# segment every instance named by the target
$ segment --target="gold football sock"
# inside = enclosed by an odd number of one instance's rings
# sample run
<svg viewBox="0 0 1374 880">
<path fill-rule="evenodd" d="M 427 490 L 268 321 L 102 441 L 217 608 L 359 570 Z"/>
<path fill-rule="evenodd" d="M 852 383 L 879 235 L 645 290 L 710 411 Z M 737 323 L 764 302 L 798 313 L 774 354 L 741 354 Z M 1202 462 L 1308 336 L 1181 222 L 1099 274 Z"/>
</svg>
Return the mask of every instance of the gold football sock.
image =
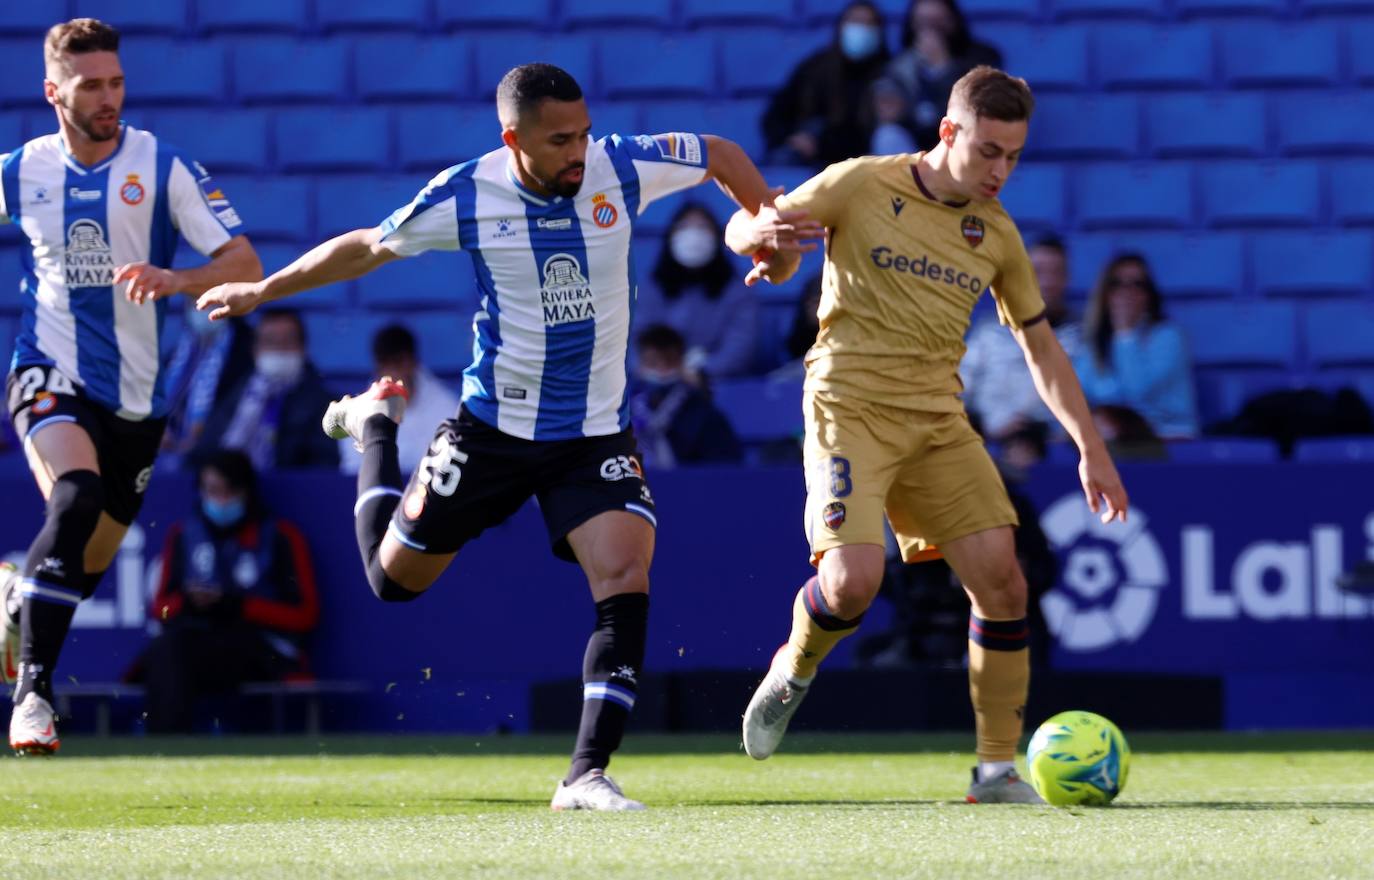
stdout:
<svg viewBox="0 0 1374 880">
<path fill-rule="evenodd" d="M 812 576 L 798 592 L 793 608 L 793 624 L 788 642 L 784 647 L 784 660 L 792 677 L 796 679 L 808 679 L 814 676 L 820 663 L 841 640 L 855 631 L 862 619 L 862 614 L 852 620 L 842 620 L 832 614 L 825 600 L 817 576 Z"/>
<path fill-rule="evenodd" d="M 986 620 L 971 614 L 968 645 L 970 694 L 976 718 L 976 751 L 980 762 L 1013 761 L 1023 729 L 1023 717 L 1030 677 L 1027 619 L 1023 618 L 1012 620 Z"/>
</svg>

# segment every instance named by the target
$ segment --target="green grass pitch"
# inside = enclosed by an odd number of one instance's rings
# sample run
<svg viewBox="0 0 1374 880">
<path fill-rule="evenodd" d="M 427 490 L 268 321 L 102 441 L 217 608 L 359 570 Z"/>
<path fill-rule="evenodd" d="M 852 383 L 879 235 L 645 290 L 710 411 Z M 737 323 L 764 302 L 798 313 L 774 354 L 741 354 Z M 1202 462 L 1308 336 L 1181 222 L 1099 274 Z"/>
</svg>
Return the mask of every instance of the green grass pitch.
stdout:
<svg viewBox="0 0 1374 880">
<path fill-rule="evenodd" d="M 0 875 L 9 878 L 362 878 L 367 877 L 608 878 L 1236 878 L 1254 880 L 1374 877 L 1374 737 L 1368 734 L 1272 735 L 1141 735 L 1130 737 L 1134 753 L 1128 787 L 1115 805 L 1097 810 L 965 805 L 970 737 L 934 735 L 796 735 L 775 758 L 759 764 L 742 755 L 735 737 L 632 736 L 610 769 L 630 795 L 651 805 L 641 814 L 555 814 L 547 807 L 572 737 L 251 739 L 160 740 L 71 738 L 55 760 L 0 758 Z"/>
</svg>

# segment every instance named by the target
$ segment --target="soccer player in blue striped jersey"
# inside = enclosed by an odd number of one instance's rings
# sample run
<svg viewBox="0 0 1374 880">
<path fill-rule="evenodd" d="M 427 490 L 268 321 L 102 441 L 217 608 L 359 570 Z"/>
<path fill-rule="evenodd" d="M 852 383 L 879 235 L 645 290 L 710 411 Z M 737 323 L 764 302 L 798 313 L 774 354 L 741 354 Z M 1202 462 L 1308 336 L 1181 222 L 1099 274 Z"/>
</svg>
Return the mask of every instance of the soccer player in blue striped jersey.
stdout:
<svg viewBox="0 0 1374 880">
<path fill-rule="evenodd" d="M 45 97 L 56 112 L 59 130 L 0 157 L 0 222 L 16 222 L 27 239 L 21 288 L 23 316 L 7 384 L 8 409 L 47 507 L 45 523 L 31 545 L 23 570 L 0 568 L 0 679 L 16 682 L 9 742 L 20 753 L 50 753 L 59 746 L 51 705 L 52 673 L 78 603 L 93 593 L 141 505 L 171 404 L 163 376 L 172 349 L 164 329 L 167 296 L 179 292 L 197 295 L 223 281 L 261 279 L 262 267 L 233 208 L 200 165 L 152 135 L 121 123 L 125 91 L 116 29 L 88 17 L 55 25 L 45 38 Z M 169 270 L 179 235 L 211 260 L 197 269 Z"/>
<path fill-rule="evenodd" d="M 465 542 L 510 517 L 531 495 L 538 499 L 555 555 L 580 564 L 589 582 L 598 618 L 584 658 L 582 720 L 570 769 L 553 798 L 554 809 L 641 810 L 604 774 L 635 701 L 643 658 L 656 513 L 628 420 L 626 359 L 636 286 L 630 235 L 649 202 L 711 179 L 752 213 L 773 197 L 753 163 L 735 143 L 709 135 L 678 133 L 592 139 L 588 109 L 577 81 L 556 66 L 532 63 L 507 72 L 496 93 L 504 147 L 442 172 L 410 203 L 375 228 L 356 230 L 325 243 L 259 284 L 230 284 L 207 292 L 198 303 L 216 319 L 246 313 L 262 302 L 361 275 L 390 261 L 432 250 L 463 250 L 471 254 L 482 299 L 475 317 L 475 360 L 465 373 L 459 411 L 442 425 L 403 494 L 394 438 L 404 407 L 404 389 L 384 378 L 362 395 L 334 403 L 324 419 L 331 436 L 352 436 L 363 455 L 355 511 L 358 540 L 369 582 L 383 601 L 410 601 L 430 586 Z M 820 230 L 784 221 L 765 244 L 786 250 L 810 249 Z"/>
</svg>

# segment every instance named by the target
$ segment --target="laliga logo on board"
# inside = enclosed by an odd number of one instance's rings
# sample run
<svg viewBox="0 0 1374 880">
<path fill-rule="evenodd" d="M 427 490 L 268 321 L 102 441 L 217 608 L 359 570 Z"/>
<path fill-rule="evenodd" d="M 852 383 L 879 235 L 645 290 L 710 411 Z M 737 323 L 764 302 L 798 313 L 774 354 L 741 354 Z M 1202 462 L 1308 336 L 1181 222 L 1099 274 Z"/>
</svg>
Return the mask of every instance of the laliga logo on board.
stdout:
<svg viewBox="0 0 1374 880">
<path fill-rule="evenodd" d="M 1147 529 L 1147 516 L 1137 508 L 1132 509 L 1127 523 L 1102 524 L 1086 505 L 1081 494 L 1069 494 L 1047 509 L 1041 517 L 1041 525 L 1051 545 L 1063 555 L 1062 587 L 1044 595 L 1040 603 L 1050 629 L 1062 647 L 1071 651 L 1093 651 L 1138 639 L 1153 620 L 1159 601 L 1159 593 L 1168 583 L 1167 563 L 1159 544 Z"/>
</svg>

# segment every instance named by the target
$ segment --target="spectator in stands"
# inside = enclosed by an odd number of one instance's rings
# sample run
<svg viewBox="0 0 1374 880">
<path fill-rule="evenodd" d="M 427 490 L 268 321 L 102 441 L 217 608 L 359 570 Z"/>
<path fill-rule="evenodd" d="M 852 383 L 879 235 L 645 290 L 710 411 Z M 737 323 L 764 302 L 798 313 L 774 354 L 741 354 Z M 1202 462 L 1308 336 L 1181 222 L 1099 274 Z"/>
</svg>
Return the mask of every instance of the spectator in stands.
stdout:
<svg viewBox="0 0 1374 880">
<path fill-rule="evenodd" d="M 885 74 L 904 90 L 911 115 L 906 125 L 914 132 L 917 148 L 931 149 L 938 140 L 938 127 L 946 109 L 953 85 L 963 75 L 979 65 L 1002 68 L 1002 57 L 998 49 L 973 39 L 966 18 L 955 0 L 911 0 L 904 20 L 901 40 L 903 49 L 887 66 Z"/>
<path fill-rule="evenodd" d="M 1161 295 L 1143 256 L 1127 252 L 1110 259 L 1092 291 L 1085 318 L 1080 349 L 1074 363 L 1088 401 L 1095 406 L 1107 404 L 1136 410 L 1157 436 L 1166 439 L 1187 438 L 1197 435 L 1198 423 L 1192 366 L 1182 331 L 1165 319 Z"/>
<path fill-rule="evenodd" d="M 960 376 L 965 388 L 963 397 L 966 408 L 980 419 L 985 436 L 994 441 L 1004 441 L 1036 425 L 1058 426 L 1037 392 L 1020 347 L 1011 333 L 993 316 L 976 324 L 968 338 L 967 351 L 960 366 Z M 1066 297 L 1068 284 L 1066 247 L 1057 237 L 1047 236 L 1036 241 L 1028 251 L 1046 307 L 1046 318 L 1068 356 L 1072 359 L 1080 347 L 1081 327 L 1069 311 Z"/>
<path fill-rule="evenodd" d="M 739 461 L 743 455 L 740 444 L 727 419 L 700 388 L 687 380 L 685 364 L 686 342 L 675 329 L 661 324 L 648 327 L 637 336 L 638 366 L 630 400 L 631 419 L 645 464 L 661 469 L 670 468 L 680 464 Z"/>
<path fill-rule="evenodd" d="M 873 155 L 893 155 L 914 152 L 918 150 L 911 106 L 905 89 L 893 79 L 883 76 L 874 81 L 868 97 L 871 115 L 874 122 L 873 134 L 868 152 Z"/>
<path fill-rule="evenodd" d="M 714 216 L 701 204 L 689 201 L 678 210 L 669 226 L 666 242 L 653 271 L 653 284 L 640 286 L 635 318 L 640 327 L 665 323 L 687 340 L 686 367 L 690 374 L 716 378 L 747 373 L 753 365 L 758 322 L 758 303 L 754 292 L 744 285 L 723 244 L 723 229 Z"/>
<path fill-rule="evenodd" d="M 194 455 L 197 461 L 214 448 L 240 449 L 247 453 L 257 469 L 320 467 L 338 468 L 339 460 L 338 444 L 322 434 L 318 426 L 332 397 L 315 367 L 307 360 L 305 326 L 298 312 L 287 308 L 265 312 L 256 328 L 254 346 L 254 371 L 217 403 L 206 424 L 202 439 Z"/>
<path fill-rule="evenodd" d="M 399 463 L 403 472 L 413 471 L 425 454 L 439 424 L 457 414 L 459 401 L 446 384 L 420 362 L 416 339 L 409 329 L 399 324 L 391 324 L 379 330 L 373 337 L 372 349 L 375 377 L 389 376 L 399 380 L 409 389 L 407 416 L 398 429 L 397 440 Z M 355 453 L 352 439 L 339 440 L 341 468 L 345 473 L 357 474 L 362 459 Z"/>
<path fill-rule="evenodd" d="M 883 16 L 877 6 L 866 0 L 858 0 L 845 6 L 836 22 L 831 45 L 802 60 L 783 86 L 772 98 L 761 123 L 771 163 L 803 165 L 818 168 L 868 152 L 872 125 L 866 114 L 868 87 L 882 72 L 889 61 Z"/>
<path fill-rule="evenodd" d="M 236 318 L 211 323 L 206 312 L 196 311 L 194 299 L 187 297 L 184 329 L 179 337 L 168 368 L 165 381 L 172 404 L 167 430 L 163 442 L 164 453 L 176 458 L 186 455 L 200 442 L 207 420 L 217 402 L 253 371 L 253 331 L 244 319 Z"/>
<path fill-rule="evenodd" d="M 316 627 L 320 608 L 309 550 L 299 529 L 288 521 L 271 516 L 260 498 L 255 470 L 245 453 L 222 449 L 212 454 L 198 470 L 198 509 L 190 518 L 169 528 L 164 549 L 161 581 L 150 614 L 160 631 L 145 650 L 139 666 L 148 691 L 148 729 L 154 732 L 190 732 L 197 696 L 232 690 L 247 681 L 272 681 L 308 675 L 302 640 Z"/>
<path fill-rule="evenodd" d="M 787 335 L 782 344 L 785 361 L 770 374 L 770 378 L 779 379 L 794 377 L 799 380 L 805 375 L 804 357 L 815 342 L 819 329 L 819 307 L 822 291 L 822 276 L 818 273 L 805 283 L 801 297 L 797 300 Z"/>
</svg>

